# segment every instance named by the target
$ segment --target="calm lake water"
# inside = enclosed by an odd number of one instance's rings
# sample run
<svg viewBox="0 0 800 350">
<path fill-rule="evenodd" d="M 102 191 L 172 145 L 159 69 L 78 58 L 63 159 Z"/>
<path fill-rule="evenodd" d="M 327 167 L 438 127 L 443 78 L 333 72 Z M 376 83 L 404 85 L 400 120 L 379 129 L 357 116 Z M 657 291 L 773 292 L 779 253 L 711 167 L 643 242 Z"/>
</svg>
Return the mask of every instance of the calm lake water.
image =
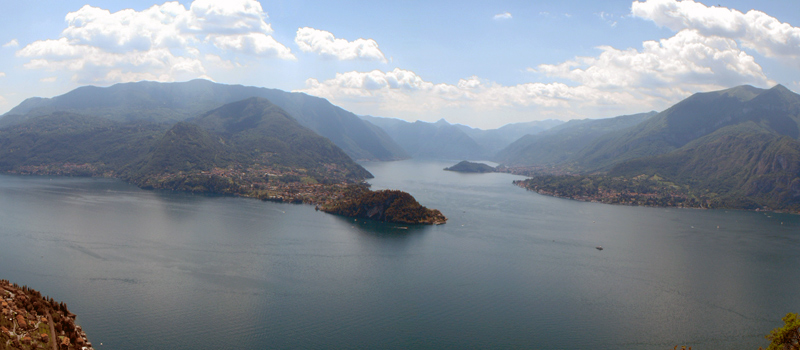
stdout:
<svg viewBox="0 0 800 350">
<path fill-rule="evenodd" d="M 578 202 L 543 196 L 511 185 L 516 176 L 505 174 L 460 174 L 440 170 L 453 164 L 426 160 L 363 164 L 377 177 L 370 181 L 375 189 L 396 188 L 412 193 L 423 205 L 441 210 L 450 219 L 446 225 L 402 228 L 392 224 L 357 221 L 313 211 L 313 206 L 269 203 L 246 199 L 142 190 L 119 181 L 100 179 L 0 176 L 0 278 L 27 285 L 68 304 L 98 349 L 429 348 L 666 349 L 685 344 L 697 349 L 754 349 L 767 344 L 763 337 L 788 312 L 800 312 L 800 216 L 774 213 L 629 207 Z"/>
</svg>

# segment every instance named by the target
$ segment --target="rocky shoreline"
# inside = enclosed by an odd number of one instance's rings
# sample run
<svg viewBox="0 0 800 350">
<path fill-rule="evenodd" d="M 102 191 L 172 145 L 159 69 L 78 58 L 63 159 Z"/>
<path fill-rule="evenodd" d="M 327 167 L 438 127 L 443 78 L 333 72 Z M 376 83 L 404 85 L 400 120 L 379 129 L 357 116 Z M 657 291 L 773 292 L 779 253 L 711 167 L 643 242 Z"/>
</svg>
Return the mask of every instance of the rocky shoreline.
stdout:
<svg viewBox="0 0 800 350">
<path fill-rule="evenodd" d="M 324 205 L 317 208 L 328 213 L 350 217 L 405 224 L 419 224 L 440 225 L 446 223 L 447 219 L 438 209 L 429 209 L 421 205 L 408 193 L 396 190 L 388 190 L 372 191 L 364 186 L 355 186 L 350 188 L 343 199 L 335 202 Z"/>
<path fill-rule="evenodd" d="M 324 178 L 320 183 L 318 174 L 311 174 L 304 170 L 282 167 L 241 167 L 215 168 L 209 171 L 198 171 L 160 174 L 155 176 L 127 177 L 104 171 L 95 166 L 65 163 L 61 165 L 51 165 L 36 167 L 23 167 L 11 174 L 24 175 L 83 176 L 117 178 L 145 189 L 166 190 L 199 193 L 208 193 L 230 195 L 282 203 L 307 204 L 314 205 L 326 212 L 338 215 L 367 218 L 376 218 L 380 221 L 407 224 L 444 224 L 447 219 L 437 210 L 424 208 L 408 193 L 398 191 L 390 197 L 399 200 L 396 205 L 385 203 L 373 206 L 373 211 L 367 215 L 355 210 L 344 210 L 345 206 L 369 199 L 359 199 L 358 196 L 373 193 L 363 181 L 350 180 L 338 175 L 339 170 L 332 166 L 328 167 L 327 172 L 334 175 Z"/>
</svg>

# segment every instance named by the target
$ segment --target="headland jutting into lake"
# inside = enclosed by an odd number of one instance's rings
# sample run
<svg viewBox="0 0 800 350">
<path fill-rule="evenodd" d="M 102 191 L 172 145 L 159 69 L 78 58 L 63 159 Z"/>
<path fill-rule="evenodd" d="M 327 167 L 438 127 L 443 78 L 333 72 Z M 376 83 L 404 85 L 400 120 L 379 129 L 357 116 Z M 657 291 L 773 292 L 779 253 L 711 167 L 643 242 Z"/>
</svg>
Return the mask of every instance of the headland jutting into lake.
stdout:
<svg viewBox="0 0 800 350">
<path fill-rule="evenodd" d="M 65 303 L 56 301 L 52 298 L 43 295 L 39 292 L 26 286 L 20 286 L 5 280 L 0 280 L 0 300 L 2 316 L 0 320 L 0 349 L 57 349 L 62 350 L 85 349 L 93 350 L 92 343 L 88 341 L 87 335 L 75 322 L 75 315 L 69 312 Z"/>
</svg>

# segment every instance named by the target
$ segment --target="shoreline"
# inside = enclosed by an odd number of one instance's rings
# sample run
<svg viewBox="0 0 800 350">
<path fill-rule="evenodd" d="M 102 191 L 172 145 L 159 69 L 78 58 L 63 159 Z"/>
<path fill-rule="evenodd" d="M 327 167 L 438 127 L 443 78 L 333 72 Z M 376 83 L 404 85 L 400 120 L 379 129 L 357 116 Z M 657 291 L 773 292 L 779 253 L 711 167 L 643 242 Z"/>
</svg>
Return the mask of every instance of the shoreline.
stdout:
<svg viewBox="0 0 800 350">
<path fill-rule="evenodd" d="M 60 165 L 53 164 L 44 166 L 26 167 L 16 171 L 3 172 L 3 174 L 22 176 L 52 176 L 114 179 L 128 183 L 145 190 L 171 191 L 241 197 L 278 203 L 314 205 L 329 214 L 350 217 L 360 217 L 374 220 L 374 213 L 365 218 L 358 212 L 348 216 L 348 211 L 325 210 L 329 208 L 341 207 L 345 204 L 359 201 L 363 195 L 379 193 L 370 190 L 366 179 L 356 180 L 339 177 L 326 178 L 322 184 L 301 169 L 294 169 L 266 167 L 250 167 L 245 169 L 240 167 L 216 168 L 209 171 L 201 171 L 170 173 L 135 178 L 130 176 L 121 176 L 113 172 L 101 171 L 93 165 L 64 163 Z M 377 221 L 401 224 L 421 224 L 438 225 L 446 223 L 447 219 L 437 209 L 428 209 L 420 205 L 414 198 L 410 207 L 404 207 L 402 216 L 387 216 L 382 213 L 393 205 L 389 202 L 372 209 L 382 212 Z M 393 190 L 402 193 L 413 199 L 411 195 L 399 190 Z M 435 221 L 429 218 L 435 216 Z"/>
<path fill-rule="evenodd" d="M 692 206 L 666 205 L 660 205 L 644 204 L 629 202 L 623 202 L 605 201 L 601 199 L 594 198 L 590 198 L 583 196 L 575 196 L 559 195 L 551 191 L 529 188 L 523 185 L 521 181 L 514 181 L 513 184 L 526 190 L 545 196 L 588 203 L 592 203 L 622 206 L 660 208 L 688 209 L 703 210 L 732 210 L 752 212 L 765 212 L 786 214 L 795 215 L 800 215 L 800 211 L 794 211 L 781 209 L 763 208 L 754 208 L 754 209 L 730 207 L 720 206 L 722 207 Z"/>
<path fill-rule="evenodd" d="M 92 344 L 80 326 L 76 324 L 76 315 L 68 310 L 66 304 L 57 302 L 52 298 L 43 295 L 39 292 L 26 286 L 20 286 L 7 280 L 0 280 L 0 302 L 2 306 L 2 319 L 0 319 L 0 341 L 17 349 L 25 348 L 66 349 L 84 349 L 93 350 Z"/>
</svg>

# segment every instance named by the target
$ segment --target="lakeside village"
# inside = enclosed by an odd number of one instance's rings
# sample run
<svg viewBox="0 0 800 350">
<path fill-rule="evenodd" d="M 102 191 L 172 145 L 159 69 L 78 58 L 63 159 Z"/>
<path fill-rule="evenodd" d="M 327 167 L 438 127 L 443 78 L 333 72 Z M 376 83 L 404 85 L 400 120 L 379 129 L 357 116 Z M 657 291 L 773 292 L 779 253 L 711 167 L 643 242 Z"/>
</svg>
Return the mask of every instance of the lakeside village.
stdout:
<svg viewBox="0 0 800 350">
<path fill-rule="evenodd" d="M 318 205 L 322 206 L 342 199 L 350 187 L 360 183 L 346 179 L 343 171 L 334 164 L 324 164 L 324 176 L 316 176 L 305 169 L 277 166 L 267 166 L 263 165 L 244 167 L 236 165 L 225 168 L 217 168 L 207 171 L 192 171 L 140 176 L 127 176 L 108 171 L 91 164 L 62 163 L 33 166 L 23 166 L 9 173 L 22 175 L 102 177 L 107 178 L 119 178 L 137 185 L 141 188 L 206 193 L 226 194 L 277 202 Z M 317 181 L 321 177 L 325 179 L 321 182 Z"/>
<path fill-rule="evenodd" d="M 2 314 L 0 318 L 0 350 L 13 349 L 30 350 L 34 349 L 73 350 L 93 350 L 92 344 L 80 327 L 75 324 L 75 315 L 69 312 L 65 304 L 57 302 L 51 298 L 44 296 L 39 292 L 25 286 L 21 287 L 6 280 L 0 280 L 0 310 Z"/>
<path fill-rule="evenodd" d="M 598 203 L 639 206 L 687 208 L 706 209 L 724 207 L 736 207 L 737 203 L 724 203 L 717 196 L 706 191 L 698 194 L 687 186 L 681 186 L 663 179 L 655 175 L 651 176 L 641 175 L 630 178 L 595 175 L 540 175 L 524 180 L 513 180 L 514 185 L 545 195 L 581 201 Z M 744 209 L 757 209 L 744 207 Z"/>
<path fill-rule="evenodd" d="M 31 166 L 23 166 L 13 173 L 25 175 L 80 176 L 110 177 L 123 179 L 144 189 L 172 190 L 199 193 L 214 193 L 260 199 L 266 201 L 316 205 L 316 209 L 338 215 L 407 224 L 425 224 L 438 225 L 446 223 L 447 219 L 440 211 L 422 206 L 410 195 L 401 191 L 370 191 L 367 182 L 347 179 L 348 172 L 339 168 L 334 164 L 325 164 L 319 169 L 312 171 L 304 169 L 281 166 L 254 165 L 249 167 L 231 166 L 224 168 L 215 168 L 209 171 L 191 171 L 139 176 L 118 176 L 112 173 L 102 172 L 92 165 L 64 163 L 59 165 Z"/>
</svg>

